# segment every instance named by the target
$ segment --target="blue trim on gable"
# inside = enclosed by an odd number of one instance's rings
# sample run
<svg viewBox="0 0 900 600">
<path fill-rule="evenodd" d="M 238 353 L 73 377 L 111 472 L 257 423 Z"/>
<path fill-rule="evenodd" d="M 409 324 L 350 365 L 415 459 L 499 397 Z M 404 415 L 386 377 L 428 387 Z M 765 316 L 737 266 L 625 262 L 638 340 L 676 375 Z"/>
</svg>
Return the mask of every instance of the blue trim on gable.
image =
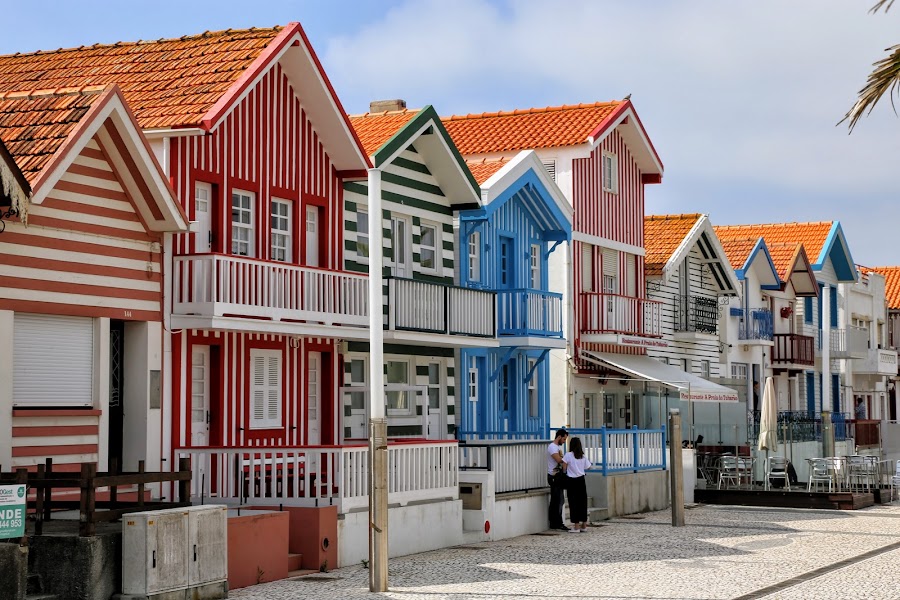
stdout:
<svg viewBox="0 0 900 600">
<path fill-rule="evenodd" d="M 760 238 L 757 242 L 741 269 L 736 269 L 735 273 L 739 281 L 744 281 L 747 271 L 751 266 L 756 257 L 759 252 L 763 252 L 767 263 L 775 279 L 780 283 L 761 285 L 761 289 L 772 290 L 781 290 L 781 281 L 779 275 L 763 238 Z"/>
<path fill-rule="evenodd" d="M 839 282 L 855 282 L 858 276 L 855 265 L 839 221 L 835 221 L 817 258 L 816 263 L 812 265 L 814 271 L 821 271 L 826 259 L 830 259 Z"/>
</svg>

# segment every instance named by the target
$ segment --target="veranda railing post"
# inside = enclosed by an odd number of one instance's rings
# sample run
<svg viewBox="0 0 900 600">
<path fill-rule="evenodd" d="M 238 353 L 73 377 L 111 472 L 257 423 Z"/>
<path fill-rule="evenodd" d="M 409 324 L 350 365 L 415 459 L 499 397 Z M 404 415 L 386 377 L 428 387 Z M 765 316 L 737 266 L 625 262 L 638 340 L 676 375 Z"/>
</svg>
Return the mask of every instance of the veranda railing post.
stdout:
<svg viewBox="0 0 900 600">
<path fill-rule="evenodd" d="M 82 463 L 80 482 L 80 506 L 79 529 L 79 536 L 84 537 L 93 536 L 95 532 L 94 514 L 95 510 L 95 492 L 94 481 L 96 474 L 96 464 L 92 463 Z"/>
<path fill-rule="evenodd" d="M 604 426 L 600 428 L 600 445 L 602 465 L 602 472 L 605 478 L 608 474 L 608 466 L 607 443 L 607 438 L 606 427 Z"/>
<path fill-rule="evenodd" d="M 35 520 L 35 535 L 42 535 L 42 530 L 44 510 L 44 489 L 39 484 L 45 477 L 45 464 L 37 464 L 36 485 L 34 486 L 36 493 Z"/>
<path fill-rule="evenodd" d="M 638 429 L 636 425 L 632 425 L 632 430 L 631 434 L 632 440 L 632 452 L 633 456 L 632 459 L 633 461 L 632 466 L 634 472 L 638 472 L 639 468 L 639 436 Z"/>
</svg>

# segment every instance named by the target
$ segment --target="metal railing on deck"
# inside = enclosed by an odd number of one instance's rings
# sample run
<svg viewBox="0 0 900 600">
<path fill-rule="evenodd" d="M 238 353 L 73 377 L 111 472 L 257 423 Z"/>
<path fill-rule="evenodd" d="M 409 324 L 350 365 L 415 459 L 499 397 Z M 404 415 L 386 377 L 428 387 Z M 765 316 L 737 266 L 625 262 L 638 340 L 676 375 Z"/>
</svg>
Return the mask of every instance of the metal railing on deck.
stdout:
<svg viewBox="0 0 900 600">
<path fill-rule="evenodd" d="M 525 336 L 562 337 L 562 315 L 563 307 L 561 294 L 546 291 L 531 289 L 497 290 L 498 316 L 498 335 Z"/>
<path fill-rule="evenodd" d="M 822 421 L 820 413 L 811 413 L 807 411 L 779 411 L 778 416 L 778 425 L 776 431 L 779 443 L 822 441 Z M 832 424 L 836 441 L 842 441 L 852 437 L 851 432 L 849 415 L 842 413 L 832 413 Z M 748 438 L 752 443 L 759 438 L 760 411 L 754 411 L 748 423 Z"/>
<path fill-rule="evenodd" d="M 772 312 L 768 309 L 751 309 L 739 325 L 739 331 L 738 338 L 741 340 L 772 340 L 774 332 L 774 324 Z"/>
<path fill-rule="evenodd" d="M 717 334 L 719 312 L 717 299 L 703 296 L 683 295 L 677 295 L 675 299 L 676 323 L 676 331 L 683 332 L 691 332 L 713 334 Z"/>
<path fill-rule="evenodd" d="M 576 436 L 580 437 L 587 457 L 593 464 L 592 470 L 599 470 L 605 475 L 619 473 L 653 470 L 665 470 L 667 462 L 666 432 L 664 427 L 659 429 L 639 429 L 635 426 L 631 429 L 568 429 L 570 439 Z"/>
<path fill-rule="evenodd" d="M 596 292 L 579 292 L 579 320 L 581 331 L 587 334 L 617 333 L 657 337 L 662 336 L 661 302 L 647 299 Z"/>
</svg>

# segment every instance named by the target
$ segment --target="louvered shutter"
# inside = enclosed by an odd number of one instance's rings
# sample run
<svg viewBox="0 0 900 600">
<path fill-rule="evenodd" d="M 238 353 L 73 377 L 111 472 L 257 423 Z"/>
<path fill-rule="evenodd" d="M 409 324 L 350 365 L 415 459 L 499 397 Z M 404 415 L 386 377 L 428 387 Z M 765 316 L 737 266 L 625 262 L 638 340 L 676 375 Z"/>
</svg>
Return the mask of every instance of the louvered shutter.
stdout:
<svg viewBox="0 0 900 600">
<path fill-rule="evenodd" d="M 250 357 L 251 367 L 251 428 L 273 428 L 281 426 L 281 352 L 277 350 L 263 350 L 253 349 Z"/>
<path fill-rule="evenodd" d="M 602 261 L 603 283 L 602 292 L 609 294 L 619 294 L 618 283 L 618 251 L 603 248 L 602 251 Z"/>
<path fill-rule="evenodd" d="M 627 286 L 626 295 L 630 297 L 636 297 L 637 278 L 636 265 L 636 256 L 629 254 L 626 257 L 626 284 Z"/>
<path fill-rule="evenodd" d="M 593 246 L 590 244 L 582 243 L 581 271 L 582 277 L 582 291 L 589 292 L 593 291 Z"/>
<path fill-rule="evenodd" d="M 14 317 L 13 356 L 13 402 L 15 406 L 67 406 L 88 407 L 93 406 L 94 323 L 92 318 L 16 313 Z"/>
<path fill-rule="evenodd" d="M 556 182 L 556 159 L 550 159 L 548 160 L 543 160 L 542 162 L 545 168 L 553 181 Z"/>
</svg>

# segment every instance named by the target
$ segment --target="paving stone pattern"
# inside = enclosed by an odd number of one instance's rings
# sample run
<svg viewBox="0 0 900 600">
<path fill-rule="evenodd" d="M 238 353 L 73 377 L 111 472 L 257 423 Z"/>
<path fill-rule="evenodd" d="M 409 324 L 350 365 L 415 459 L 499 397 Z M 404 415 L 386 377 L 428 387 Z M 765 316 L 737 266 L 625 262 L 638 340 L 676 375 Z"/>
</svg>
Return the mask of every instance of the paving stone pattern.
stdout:
<svg viewBox="0 0 900 600">
<path fill-rule="evenodd" d="M 686 511 L 686 528 L 673 528 L 669 511 L 615 519 L 580 534 L 556 532 L 439 550 L 390 560 L 389 593 L 368 593 L 368 571 L 359 565 L 309 577 L 270 583 L 233 591 L 229 597 L 247 600 L 387 598 L 407 600 L 500 600 L 550 598 L 657 599 L 855 599 L 892 600 L 900 598 L 900 578 L 897 574 L 900 557 L 900 506 L 877 506 L 862 511 L 831 511 L 703 506 Z"/>
</svg>

